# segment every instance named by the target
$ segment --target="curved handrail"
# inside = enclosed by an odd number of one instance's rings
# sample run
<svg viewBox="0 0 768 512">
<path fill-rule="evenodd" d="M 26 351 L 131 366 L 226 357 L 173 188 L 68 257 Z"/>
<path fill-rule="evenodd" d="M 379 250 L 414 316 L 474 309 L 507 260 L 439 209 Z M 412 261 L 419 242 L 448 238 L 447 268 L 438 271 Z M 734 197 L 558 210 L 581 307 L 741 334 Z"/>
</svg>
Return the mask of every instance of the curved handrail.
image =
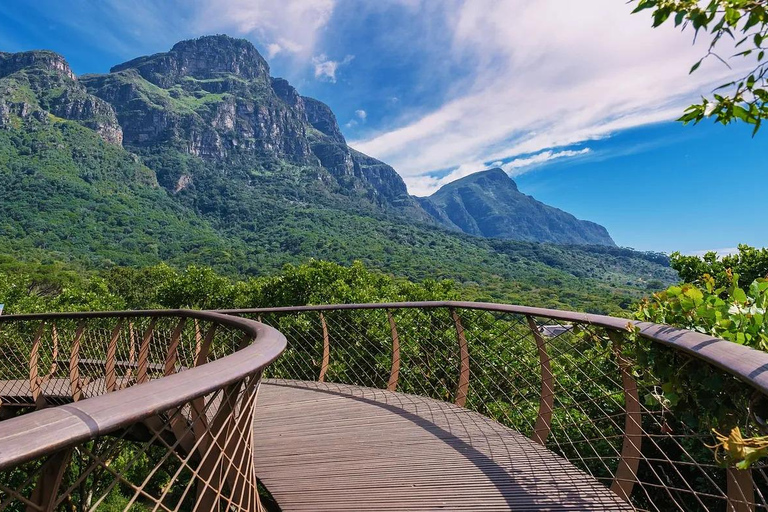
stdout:
<svg viewBox="0 0 768 512">
<path fill-rule="evenodd" d="M 218 313 L 192 310 L 152 310 L 145 311 L 29 314 L 0 316 L 0 324 L 22 320 L 44 320 L 90 318 L 150 317 L 183 317 L 209 320 L 238 329 L 252 337 L 255 342 L 236 353 L 178 373 L 110 393 L 85 399 L 79 402 L 36 411 L 3 421 L 0 433 L 0 470 L 15 466 L 43 455 L 109 433 L 157 414 L 219 389 L 260 370 L 279 357 L 286 345 L 286 338 L 273 328 L 254 321 Z"/>
<path fill-rule="evenodd" d="M 526 434 L 535 442 L 554 450 L 608 485 L 619 497 L 628 502 L 662 499 L 653 506 L 658 510 L 694 506 L 710 508 L 709 500 L 740 512 L 753 510 L 759 497 L 764 507 L 768 490 L 760 487 L 768 476 L 761 467 L 754 470 L 762 474 L 753 478 L 750 471 L 717 468 L 710 449 L 689 453 L 687 443 L 694 438 L 703 443 L 712 436 L 708 429 L 696 430 L 671 413 L 660 380 L 634 364 L 634 355 L 622 347 L 630 334 L 698 360 L 712 372 L 725 372 L 768 398 L 768 353 L 698 332 L 624 318 L 516 305 L 460 301 L 426 301 L 355 304 L 335 304 L 220 310 L 224 313 L 274 319 L 315 312 L 322 315 L 322 358 L 319 329 L 310 319 L 279 324 L 290 340 L 288 353 L 270 377 L 305 379 L 317 370 L 326 382 L 378 387 L 424 395 L 475 409 Z M 733 401 L 738 410 L 731 411 L 754 436 L 762 422 L 750 406 L 738 405 Z M 559 332 L 547 331 L 546 320 L 561 324 Z M 576 326 L 588 336 L 562 335 Z M 390 355 L 383 340 L 390 329 L 392 338 Z M 405 323 L 402 330 L 392 315 L 397 311 Z M 649 495 L 667 486 L 671 488 L 655 498 Z M 490 343 L 498 353 L 488 353 L 483 344 Z M 681 505 L 674 493 L 687 497 Z M 470 312 L 492 313 L 487 318 Z M 644 377 L 637 383 L 635 369 Z M 666 455 L 668 448 L 679 455 Z"/>
<path fill-rule="evenodd" d="M 253 437 L 250 430 L 258 388 L 263 370 L 285 350 L 287 339 L 275 329 L 255 321 L 213 312 L 185 310 L 161 310 L 9 315 L 0 317 L 0 337 L 6 350 L 2 386 L 2 415 L 6 418 L 0 425 L 0 487 L 7 496 L 0 500 L 0 510 L 26 505 L 27 510 L 54 510 L 71 498 L 90 510 L 104 504 L 129 510 L 138 502 L 171 508 L 260 510 L 253 460 Z M 158 487 L 153 475 L 166 475 L 167 481 Z"/>
<path fill-rule="evenodd" d="M 293 313 L 321 311 L 369 309 L 444 308 L 457 308 L 535 316 L 570 322 L 576 322 L 625 332 L 630 324 L 638 328 L 638 334 L 644 338 L 679 350 L 729 373 L 768 395 L 768 353 L 701 333 L 666 325 L 608 316 L 551 309 L 494 303 L 462 301 L 418 301 L 408 302 L 318 305 L 218 310 L 221 313 L 233 315 L 279 313 Z"/>
</svg>

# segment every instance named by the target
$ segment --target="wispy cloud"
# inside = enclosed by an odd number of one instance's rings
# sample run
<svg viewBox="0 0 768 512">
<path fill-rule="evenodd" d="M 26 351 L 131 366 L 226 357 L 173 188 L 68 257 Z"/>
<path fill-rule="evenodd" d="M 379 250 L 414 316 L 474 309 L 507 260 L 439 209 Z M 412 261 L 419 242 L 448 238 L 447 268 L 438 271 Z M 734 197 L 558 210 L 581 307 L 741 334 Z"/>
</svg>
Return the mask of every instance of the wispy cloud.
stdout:
<svg viewBox="0 0 768 512">
<path fill-rule="evenodd" d="M 347 55 L 340 61 L 336 61 L 329 59 L 326 54 L 321 54 L 312 58 L 312 62 L 314 66 L 314 76 L 319 79 L 335 83 L 337 78 L 336 75 L 338 69 L 343 66 L 349 63 L 354 59 L 354 55 Z"/>
<path fill-rule="evenodd" d="M 501 168 L 511 177 L 519 175 L 552 160 L 577 157 L 585 155 L 591 152 L 591 148 L 584 148 L 577 150 L 545 151 L 532 155 L 513 159 L 506 163 L 502 161 L 495 161 L 487 163 L 479 162 L 466 163 L 461 165 L 449 172 L 441 175 L 431 175 L 413 176 L 405 178 L 411 193 L 421 197 L 430 195 L 446 184 L 474 173 L 493 168 Z"/>
<path fill-rule="evenodd" d="M 590 148 L 585 148 L 578 150 L 571 150 L 555 151 L 549 150 L 525 157 L 515 158 L 508 162 L 499 166 L 511 176 L 523 174 L 527 169 L 553 160 L 584 155 L 590 152 Z"/>
<path fill-rule="evenodd" d="M 204 33 L 219 32 L 234 33 L 251 36 L 267 48 L 270 58 L 282 53 L 307 58 L 316 53 L 316 46 L 336 7 L 336 0 L 205 0 L 201 8 L 197 9 L 195 24 L 197 31 Z"/>
<path fill-rule="evenodd" d="M 365 121 L 367 118 L 367 113 L 365 110 L 359 109 L 355 111 L 355 114 L 360 120 Z"/>
<path fill-rule="evenodd" d="M 573 156 L 564 151 L 568 146 L 609 136 L 619 130 L 675 119 L 690 101 L 732 75 L 733 71 L 714 61 L 705 63 L 695 74 L 688 76 L 689 67 L 706 51 L 704 38 L 694 47 L 690 35 L 666 26 L 651 29 L 649 17 L 643 14 L 631 15 L 632 6 L 613 0 L 563 2 L 558 0 L 524 1 L 466 0 L 447 21 L 453 35 L 451 57 L 472 66 L 473 79 L 454 88 L 452 97 L 434 110 L 367 139 L 350 142 L 355 148 L 391 163 L 405 178 L 412 190 L 424 189 L 425 179 L 440 169 L 460 168 L 479 163 L 524 157 L 506 164 L 508 172 L 518 172 L 528 166 L 525 155 L 536 154 L 539 159 Z"/>
</svg>

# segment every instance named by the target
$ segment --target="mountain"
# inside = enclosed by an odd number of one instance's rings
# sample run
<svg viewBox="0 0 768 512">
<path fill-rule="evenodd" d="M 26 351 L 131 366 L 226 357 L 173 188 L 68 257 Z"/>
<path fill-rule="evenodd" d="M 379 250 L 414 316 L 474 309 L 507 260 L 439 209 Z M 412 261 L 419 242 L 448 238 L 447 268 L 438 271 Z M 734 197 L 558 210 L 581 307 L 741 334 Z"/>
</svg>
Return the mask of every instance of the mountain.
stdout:
<svg viewBox="0 0 768 512">
<path fill-rule="evenodd" d="M 123 129 L 123 145 L 135 153 L 152 157 L 159 181 L 165 188 L 178 192 L 205 178 L 186 171 L 176 160 L 190 156 L 199 157 L 207 168 L 227 167 L 230 174 L 244 168 L 241 178 L 252 181 L 247 175 L 255 167 L 277 172 L 286 166 L 315 170 L 306 177 L 321 182 L 326 190 L 366 200 L 376 206 L 395 209 L 426 221 L 430 218 L 407 193 L 405 185 L 395 171 L 381 162 L 350 150 L 329 107 L 317 100 L 303 97 L 284 79 L 270 77 L 268 64 L 249 41 L 223 36 L 208 36 L 177 43 L 169 52 L 138 58 L 113 67 L 108 75 L 86 75 L 80 79 L 89 92 L 112 105 Z M 166 154 L 173 160 L 169 165 L 157 157 Z"/>
<path fill-rule="evenodd" d="M 592 222 L 581 220 L 559 209 L 546 205 L 519 191 L 514 181 L 500 167 L 485 171 L 475 173 L 445 185 L 428 198 L 419 198 L 421 206 L 443 225 L 474 235 L 492 238 L 549 242 L 559 244 L 616 245 L 604 227 Z"/>
<path fill-rule="evenodd" d="M 640 294 L 652 283 L 668 283 L 675 278 L 664 257 L 615 248 L 611 251 L 487 239 L 446 228 L 411 195 L 393 167 L 348 147 L 331 108 L 317 100 L 301 96 L 286 80 L 271 77 L 267 63 L 249 42 L 220 35 L 179 42 L 168 52 L 142 57 L 113 67 L 109 74 L 75 76 L 63 57 L 48 51 L 0 53 L 0 251 L 20 258 L 67 262 L 89 268 L 107 268 L 114 265 L 207 264 L 231 275 L 259 275 L 311 257 L 345 263 L 358 259 L 370 266 L 414 279 L 453 278 L 474 289 L 475 296 L 503 300 L 526 297 L 543 305 L 588 308 L 599 311 Z M 438 211 L 439 201 L 426 206 Z"/>
<path fill-rule="evenodd" d="M 106 102 L 89 94 L 78 81 L 64 58 L 54 52 L 44 51 L 13 53 L 0 52 L 0 128 L 9 128 L 18 127 L 21 121 L 32 118 L 44 123 L 51 119 L 60 118 L 75 120 L 81 124 L 96 131 L 104 140 L 119 145 L 122 140 L 122 131 L 112 107 Z"/>
</svg>

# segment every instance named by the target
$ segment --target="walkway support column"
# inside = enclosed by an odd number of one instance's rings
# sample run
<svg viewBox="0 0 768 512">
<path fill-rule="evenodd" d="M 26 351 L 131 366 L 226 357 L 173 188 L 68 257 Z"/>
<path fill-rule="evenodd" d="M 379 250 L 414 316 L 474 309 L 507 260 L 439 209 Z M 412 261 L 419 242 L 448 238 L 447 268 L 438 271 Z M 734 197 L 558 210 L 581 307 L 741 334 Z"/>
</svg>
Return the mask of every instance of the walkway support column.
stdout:
<svg viewBox="0 0 768 512">
<path fill-rule="evenodd" d="M 637 385 L 631 373 L 631 362 L 624 357 L 621 352 L 621 345 L 623 341 L 623 334 L 617 331 L 609 331 L 608 335 L 613 343 L 614 350 L 621 373 L 625 404 L 625 419 L 624 436 L 620 460 L 610 489 L 622 499 L 629 503 L 634 486 L 637 480 L 637 473 L 641 456 L 641 448 L 643 433 L 641 407 Z"/>
<path fill-rule="evenodd" d="M 464 408 L 467 398 L 470 372 L 469 367 L 469 358 L 467 342 L 463 326 L 460 317 L 454 308 L 449 308 L 450 312 L 453 319 L 458 339 L 460 360 L 459 377 L 457 391 L 455 400 L 455 404 Z"/>
<path fill-rule="evenodd" d="M 394 318 L 390 310 L 386 311 L 391 333 L 392 343 L 392 363 L 389 380 L 386 388 L 391 391 L 395 391 L 399 377 L 400 359 L 400 346 L 397 328 Z"/>
<path fill-rule="evenodd" d="M 321 366 L 320 373 L 318 378 L 319 382 L 324 382 L 328 367 L 329 361 L 329 335 L 324 315 L 321 311 L 319 314 L 320 317 L 323 335 L 323 353 Z"/>
<path fill-rule="evenodd" d="M 525 317 L 536 343 L 540 366 L 540 376 L 541 382 L 540 401 L 539 408 L 533 432 L 530 439 L 544 447 L 547 438 L 551 430 L 551 423 L 554 404 L 554 378 L 546 346 L 546 342 L 541 334 L 535 321 L 530 315 Z"/>
</svg>

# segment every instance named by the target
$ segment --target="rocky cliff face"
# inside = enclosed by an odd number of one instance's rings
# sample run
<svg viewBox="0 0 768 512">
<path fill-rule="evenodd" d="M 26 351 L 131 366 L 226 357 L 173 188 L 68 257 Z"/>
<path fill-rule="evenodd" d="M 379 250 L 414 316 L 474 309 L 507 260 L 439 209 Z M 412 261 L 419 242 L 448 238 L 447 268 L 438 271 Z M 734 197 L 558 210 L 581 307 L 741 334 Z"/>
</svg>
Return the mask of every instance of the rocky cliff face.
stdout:
<svg viewBox="0 0 768 512">
<path fill-rule="evenodd" d="M 77 122 L 96 131 L 106 141 L 119 145 L 122 141 L 122 131 L 114 111 L 109 103 L 89 94 L 83 85 L 79 82 L 63 57 L 53 52 L 45 51 L 32 51 L 13 54 L 0 52 L 0 128 L 32 120 L 36 122 L 46 123 L 51 121 L 51 116 Z"/>
<path fill-rule="evenodd" d="M 183 152 L 203 159 L 211 165 L 226 165 L 234 161 L 246 165 L 258 166 L 283 162 L 298 166 L 322 167 L 329 173 L 337 191 L 370 199 L 377 204 L 406 210 L 423 220 L 431 220 L 407 194 L 402 179 L 389 166 L 349 149 L 330 107 L 317 100 L 301 96 L 285 79 L 270 77 L 268 64 L 250 42 L 223 36 L 208 36 L 178 43 L 168 52 L 138 58 L 112 68 L 108 75 L 88 75 L 81 79 L 91 93 L 114 106 L 123 131 L 125 146 L 139 153 L 156 152 L 171 146 Z M 175 192 L 191 185 L 189 175 L 173 173 L 163 182 Z"/>
<path fill-rule="evenodd" d="M 615 245 L 605 228 L 592 222 L 580 220 L 561 210 L 546 205 L 520 192 L 515 183 L 502 169 L 497 168 L 476 173 L 446 185 L 428 198 L 419 198 L 423 208 L 442 224 L 467 233 L 484 237 L 547 242 L 562 244 Z"/>
<path fill-rule="evenodd" d="M 331 109 L 321 101 L 300 95 L 285 79 L 271 77 L 268 64 L 250 42 L 221 35 L 179 42 L 167 52 L 141 57 L 113 67 L 108 74 L 76 77 L 62 56 L 46 51 L 0 54 L 0 128 L 15 129 L 26 123 L 55 123 L 63 119 L 74 121 L 94 130 L 105 140 L 124 147 L 155 172 L 161 186 L 203 213 L 213 212 L 222 219 L 234 213 L 218 199 L 225 196 L 229 204 L 273 204 L 277 199 L 303 205 L 322 203 L 321 207 L 343 207 L 355 212 L 394 213 L 423 223 L 438 224 L 478 236 L 578 244 L 614 244 L 604 228 L 542 204 L 519 192 L 514 183 L 499 169 L 477 174 L 446 186 L 428 199 L 409 196 L 404 182 L 391 166 L 349 148 Z"/>
<path fill-rule="evenodd" d="M 172 144 L 185 152 L 205 159 L 224 160 L 242 155 L 273 158 L 299 165 L 317 165 L 317 160 L 309 149 L 302 105 L 290 105 L 287 91 L 278 84 L 279 93 L 273 88 L 267 63 L 249 42 L 222 36 L 210 36 L 176 44 L 169 52 L 139 58 L 114 67 L 108 75 L 88 75 L 81 79 L 89 91 L 113 105 L 123 128 L 125 146 L 140 149 Z"/>
</svg>

